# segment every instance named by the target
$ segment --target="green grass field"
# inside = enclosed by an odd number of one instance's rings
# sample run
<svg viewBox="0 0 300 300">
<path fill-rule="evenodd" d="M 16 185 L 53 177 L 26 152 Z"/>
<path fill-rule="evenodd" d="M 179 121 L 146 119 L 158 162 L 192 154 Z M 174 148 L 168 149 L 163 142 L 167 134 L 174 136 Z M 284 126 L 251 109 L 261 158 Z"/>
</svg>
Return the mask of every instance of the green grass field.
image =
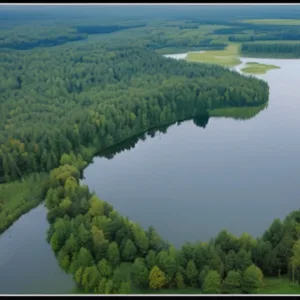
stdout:
<svg viewBox="0 0 300 300">
<path fill-rule="evenodd" d="M 280 67 L 274 65 L 262 64 L 255 62 L 248 62 L 245 67 L 242 68 L 241 71 L 248 74 L 264 74 L 271 70 L 275 69 L 279 69 Z"/>
<path fill-rule="evenodd" d="M 8 210 L 13 210 L 19 206 L 23 203 L 24 203 L 24 198 L 26 194 L 30 191 L 30 186 L 27 184 L 23 182 L 16 181 L 14 182 L 6 183 L 0 185 L 0 196 L 1 210 L 2 212 Z"/>
<path fill-rule="evenodd" d="M 192 62 L 198 62 L 221 65 L 227 67 L 232 67 L 240 64 L 242 62 L 241 61 L 238 56 L 239 56 L 240 46 L 238 43 L 230 43 L 224 50 L 220 50 L 214 51 L 216 50 L 201 52 L 203 53 L 188 53 L 186 60 Z"/>
<path fill-rule="evenodd" d="M 279 25 L 300 25 L 300 20 L 298 19 L 254 19 L 252 20 L 244 20 L 240 22 L 244 23 L 261 24 Z"/>
<path fill-rule="evenodd" d="M 10 226 L 23 214 L 27 212 L 33 208 L 41 202 L 40 196 L 41 192 L 42 184 L 43 180 L 48 178 L 47 174 L 40 175 L 32 174 L 31 176 L 26 178 L 23 182 L 17 181 L 12 182 L 3 184 L 0 185 L 0 234 L 6 230 Z"/>
<path fill-rule="evenodd" d="M 279 278 L 265 278 L 264 281 L 264 286 L 256 293 L 261 294 L 300 294 L 300 285 L 298 284 L 293 284 L 289 279 L 285 278 L 277 279 Z"/>
</svg>

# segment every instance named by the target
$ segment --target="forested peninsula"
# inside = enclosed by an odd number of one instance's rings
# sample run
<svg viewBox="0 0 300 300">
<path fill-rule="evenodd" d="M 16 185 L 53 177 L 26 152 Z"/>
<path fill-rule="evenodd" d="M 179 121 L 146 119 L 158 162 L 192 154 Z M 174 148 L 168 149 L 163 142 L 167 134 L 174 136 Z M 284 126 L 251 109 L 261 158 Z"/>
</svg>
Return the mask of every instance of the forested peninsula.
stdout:
<svg viewBox="0 0 300 300">
<path fill-rule="evenodd" d="M 17 207 L 12 209 L 3 205 L 0 214 L 0 227 L 2 231 L 10 225 L 21 214 L 37 204 L 30 196 L 30 190 L 35 186 L 34 181 L 27 179 L 29 175 L 35 174 L 41 188 L 36 197 L 42 200 L 47 183 L 46 174 L 59 165 L 59 161 L 64 153 L 69 154 L 73 152 L 89 162 L 95 153 L 135 135 L 156 127 L 201 115 L 209 114 L 210 109 L 249 106 L 260 106 L 268 101 L 269 86 L 264 81 L 254 78 L 246 78 L 235 72 L 215 65 L 195 64 L 165 58 L 148 49 L 134 45 L 120 48 L 93 43 L 75 47 L 70 45 L 20 51 L 0 52 L 3 62 L 0 67 L 1 73 L 0 144 L 0 183 L 22 180 L 28 184 L 28 193 Z"/>
<path fill-rule="evenodd" d="M 237 237 L 224 230 L 208 242 L 185 243 L 181 249 L 177 249 L 162 239 L 152 226 L 145 231 L 142 227 L 117 213 L 110 204 L 101 200 L 94 194 L 90 193 L 88 187 L 79 185 L 80 170 L 86 163 L 80 158 L 75 156 L 63 155 L 60 166 L 52 171 L 50 177 L 50 187 L 47 194 L 46 203 L 48 210 L 48 219 L 51 224 L 47 238 L 57 256 L 58 262 L 65 272 L 71 273 L 79 289 L 87 293 L 111 294 L 116 293 L 122 294 L 152 291 L 158 291 L 162 289 L 175 289 L 179 292 L 187 288 L 199 288 L 203 293 L 246 294 L 252 294 L 258 292 L 263 286 L 263 276 L 283 276 L 288 275 L 290 279 L 299 281 L 299 264 L 300 242 L 299 237 L 300 211 L 295 211 L 288 215 L 283 222 L 277 218 L 259 239 L 255 239 L 246 233 Z"/>
</svg>

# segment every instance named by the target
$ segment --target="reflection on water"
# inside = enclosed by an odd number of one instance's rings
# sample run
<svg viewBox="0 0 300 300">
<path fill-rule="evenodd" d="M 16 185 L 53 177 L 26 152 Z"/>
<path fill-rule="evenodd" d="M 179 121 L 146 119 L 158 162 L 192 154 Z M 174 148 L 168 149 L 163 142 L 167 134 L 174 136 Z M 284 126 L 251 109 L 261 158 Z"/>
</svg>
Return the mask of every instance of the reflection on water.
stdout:
<svg viewBox="0 0 300 300">
<path fill-rule="evenodd" d="M 111 159 L 115 157 L 115 155 L 124 151 L 134 149 L 136 144 L 140 141 L 144 141 L 148 138 L 153 138 L 157 136 L 157 134 L 166 134 L 168 129 L 172 126 L 172 124 L 163 126 L 153 129 L 149 130 L 145 133 L 130 138 L 125 141 L 101 151 L 98 155 L 99 157 L 103 157 L 107 159 Z M 216 110 L 215 116 L 228 118 L 232 118 L 238 120 L 247 120 L 253 118 L 261 111 L 267 108 L 267 104 L 259 107 L 248 107 L 228 109 Z M 198 127 L 205 129 L 208 124 L 209 120 L 209 115 L 203 115 L 192 118 L 193 123 Z M 178 126 L 182 124 L 185 121 L 176 122 Z"/>
<path fill-rule="evenodd" d="M 231 118 L 237 120 L 249 120 L 253 118 L 259 114 L 259 113 L 268 108 L 268 103 L 265 104 L 257 107 L 238 107 L 234 108 L 216 109 L 214 110 L 210 113 L 211 117 L 218 117 Z"/>
</svg>

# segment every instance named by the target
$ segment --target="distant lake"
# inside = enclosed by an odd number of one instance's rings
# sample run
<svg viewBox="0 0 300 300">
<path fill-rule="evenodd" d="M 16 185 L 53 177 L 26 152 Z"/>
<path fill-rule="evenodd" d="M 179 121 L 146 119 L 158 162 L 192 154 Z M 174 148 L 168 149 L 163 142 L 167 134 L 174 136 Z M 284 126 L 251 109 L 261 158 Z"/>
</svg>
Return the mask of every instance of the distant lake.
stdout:
<svg viewBox="0 0 300 300">
<path fill-rule="evenodd" d="M 300 61 L 290 59 L 265 59 L 241 58 L 243 64 L 252 61 L 280 66 L 281 69 L 271 70 L 267 74 L 258 76 L 267 81 L 270 87 L 270 95 L 268 107 L 250 120 L 238 120 L 226 118 L 209 118 L 205 127 L 197 126 L 193 120 L 170 126 L 166 133 L 158 132 L 154 137 L 144 136 L 110 149 L 98 157 L 85 169 L 83 183 L 88 185 L 101 198 L 112 204 L 120 213 L 141 224 L 145 229 L 152 224 L 163 237 L 178 247 L 187 241 L 194 242 L 198 240 L 206 241 L 217 234 L 222 228 L 238 235 L 245 231 L 256 237 L 262 234 L 275 218 L 283 218 L 291 211 L 299 208 L 300 148 L 299 134 L 300 122 L 300 106 L 298 90 Z"/>
</svg>

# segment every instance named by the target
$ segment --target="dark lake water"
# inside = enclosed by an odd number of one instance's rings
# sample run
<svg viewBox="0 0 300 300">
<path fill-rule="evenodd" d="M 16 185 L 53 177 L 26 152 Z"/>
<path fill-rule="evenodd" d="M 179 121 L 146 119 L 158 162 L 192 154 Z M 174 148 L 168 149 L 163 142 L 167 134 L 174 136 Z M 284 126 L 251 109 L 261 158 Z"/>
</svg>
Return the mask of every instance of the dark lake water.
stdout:
<svg viewBox="0 0 300 300">
<path fill-rule="evenodd" d="M 197 240 L 205 241 L 214 236 L 222 229 L 226 229 L 235 234 L 247 232 L 256 237 L 261 234 L 275 218 L 283 218 L 291 211 L 299 208 L 300 190 L 299 186 L 300 170 L 299 154 L 300 150 L 299 132 L 300 124 L 300 99 L 298 91 L 300 60 L 251 59 L 241 59 L 244 61 L 253 61 L 278 65 L 281 69 L 271 71 L 264 75 L 258 76 L 268 82 L 270 87 L 270 95 L 268 107 L 250 120 L 238 120 L 226 118 L 210 118 L 205 128 L 196 125 L 193 120 L 170 126 L 165 134 L 161 133 L 138 140 L 130 150 L 126 149 L 130 143 L 125 143 L 123 150 L 113 156 L 115 147 L 106 152 L 104 156 L 97 157 L 85 170 L 83 183 L 88 185 L 101 198 L 109 202 L 122 214 L 146 227 L 153 225 L 162 236 L 178 247 L 187 241 L 193 242 Z"/>
<path fill-rule="evenodd" d="M 298 183 L 300 176 L 299 154 L 300 150 L 299 134 L 300 122 L 300 106 L 298 90 L 300 60 L 284 60 L 248 59 L 252 61 L 269 63 L 281 66 L 281 69 L 271 71 L 267 74 L 260 77 L 268 81 L 270 88 L 269 107 L 250 120 L 238 120 L 222 118 L 198 119 L 171 126 L 152 137 L 131 139 L 124 144 L 105 152 L 86 168 L 83 181 L 103 199 L 109 202 L 122 214 L 146 227 L 152 224 L 162 236 L 178 247 L 185 241 L 207 240 L 225 228 L 236 234 L 246 231 L 256 236 L 261 234 L 275 217 L 283 217 L 292 210 L 299 208 L 300 189 Z M 73 279 L 61 271 L 50 247 L 46 241 L 46 232 L 49 226 L 46 219 L 46 208 L 41 204 L 22 217 L 0 237 L 0 294 L 31 293 L 35 294 L 68 293 L 74 289 Z"/>
<path fill-rule="evenodd" d="M 70 293 L 74 285 L 72 277 L 65 274 L 60 268 L 52 251 L 50 246 L 46 240 L 46 233 L 49 226 L 46 217 L 47 211 L 43 204 L 41 204 L 19 219 L 6 231 L 0 236 L 0 294 L 43 294 Z"/>
</svg>

